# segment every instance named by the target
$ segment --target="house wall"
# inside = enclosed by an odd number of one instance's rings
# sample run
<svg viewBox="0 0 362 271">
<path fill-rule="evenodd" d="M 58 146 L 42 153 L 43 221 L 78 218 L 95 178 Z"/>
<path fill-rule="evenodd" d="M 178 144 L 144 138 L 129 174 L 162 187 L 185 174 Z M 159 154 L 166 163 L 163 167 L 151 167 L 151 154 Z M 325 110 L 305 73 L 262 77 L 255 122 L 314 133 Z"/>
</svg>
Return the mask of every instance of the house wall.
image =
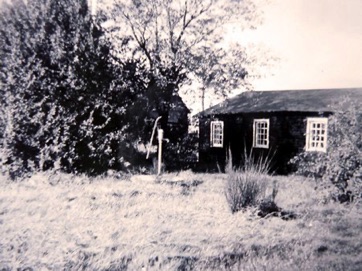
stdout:
<svg viewBox="0 0 362 271">
<path fill-rule="evenodd" d="M 199 119 L 199 162 L 198 169 L 202 171 L 208 171 L 215 172 L 219 170 L 224 170 L 225 161 L 226 157 L 226 152 L 227 148 L 225 146 L 225 142 L 223 148 L 215 148 L 211 147 L 210 138 L 210 124 L 212 120 L 218 120 L 216 119 L 224 120 L 224 118 L 219 118 L 216 116 L 211 117 L 203 117 Z M 226 141 L 224 137 L 224 142 Z M 224 129 L 225 132 L 225 126 Z"/>
<path fill-rule="evenodd" d="M 307 117 L 328 116 L 330 113 L 307 112 L 274 112 L 272 113 L 252 113 L 228 115 L 217 115 L 200 119 L 200 147 L 199 151 L 200 163 L 200 167 L 205 170 L 211 171 L 224 170 L 225 164 L 230 149 L 234 167 L 239 167 L 243 165 L 244 153 L 252 151 L 253 156 L 257 159 L 261 157 L 267 157 L 271 158 L 272 170 L 279 174 L 285 174 L 290 173 L 291 169 L 287 162 L 305 148 L 306 120 Z M 254 119 L 261 119 L 264 118 L 269 119 L 269 149 L 259 148 L 253 148 L 253 125 Z M 224 121 L 224 141 L 223 148 L 216 148 L 210 147 L 210 122 L 217 119 Z"/>
</svg>

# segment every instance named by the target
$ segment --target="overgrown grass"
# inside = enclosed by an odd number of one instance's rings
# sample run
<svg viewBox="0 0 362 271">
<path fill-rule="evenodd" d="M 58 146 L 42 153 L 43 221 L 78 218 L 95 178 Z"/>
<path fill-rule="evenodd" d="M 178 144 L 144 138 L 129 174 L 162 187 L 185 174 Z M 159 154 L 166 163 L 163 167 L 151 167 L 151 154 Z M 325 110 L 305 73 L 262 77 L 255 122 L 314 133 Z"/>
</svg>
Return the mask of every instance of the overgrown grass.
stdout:
<svg viewBox="0 0 362 271">
<path fill-rule="evenodd" d="M 151 176 L 132 176 L 122 179 L 108 177 L 91 179 L 81 176 L 59 175 L 51 177 L 59 179 L 49 185 L 48 176 L 40 174 L 22 182 L 15 183 L 4 179 L 0 179 L 0 270 L 23 270 L 28 267 L 37 270 L 141 270 L 218 270 L 362 270 L 362 213 L 360 204 L 344 205 L 324 200 L 324 192 L 318 189 L 313 181 L 298 177 L 272 177 L 279 183 L 279 192 L 274 201 L 284 209 L 292 210 L 299 214 L 297 220 L 285 221 L 277 217 L 259 218 L 252 209 L 232 214 L 224 195 L 224 188 L 228 176 L 224 174 L 194 174 L 190 172 L 182 172 L 178 174 L 166 174 L 156 180 Z M 267 181 L 267 191 L 272 184 Z"/>
</svg>

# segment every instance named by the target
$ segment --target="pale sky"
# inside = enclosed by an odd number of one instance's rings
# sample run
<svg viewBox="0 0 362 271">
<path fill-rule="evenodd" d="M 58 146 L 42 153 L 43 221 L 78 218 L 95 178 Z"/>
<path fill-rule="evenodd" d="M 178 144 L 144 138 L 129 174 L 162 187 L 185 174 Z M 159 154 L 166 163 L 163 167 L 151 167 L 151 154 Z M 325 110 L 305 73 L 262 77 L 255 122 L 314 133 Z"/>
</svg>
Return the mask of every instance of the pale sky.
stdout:
<svg viewBox="0 0 362 271">
<path fill-rule="evenodd" d="M 264 22 L 256 31 L 248 31 L 239 35 L 234 35 L 235 39 L 239 39 L 244 41 L 261 43 L 272 50 L 275 55 L 280 58 L 275 68 L 263 78 L 254 81 L 254 89 L 259 90 L 269 90 L 322 88 L 345 87 L 362 87 L 362 0 L 270 0 L 268 5 L 263 5 L 264 13 Z"/>
</svg>

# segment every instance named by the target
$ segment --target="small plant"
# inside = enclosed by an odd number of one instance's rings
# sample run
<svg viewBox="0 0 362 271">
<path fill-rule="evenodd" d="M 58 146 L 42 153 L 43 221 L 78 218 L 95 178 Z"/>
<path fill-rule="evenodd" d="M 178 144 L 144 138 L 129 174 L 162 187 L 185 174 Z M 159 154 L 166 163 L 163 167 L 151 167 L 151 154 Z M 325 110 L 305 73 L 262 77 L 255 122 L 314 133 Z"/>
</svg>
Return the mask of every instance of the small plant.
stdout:
<svg viewBox="0 0 362 271">
<path fill-rule="evenodd" d="M 270 170 L 270 160 L 268 157 L 255 160 L 252 153 L 248 154 L 244 151 L 244 165 L 240 170 L 233 169 L 230 160 L 227 164 L 227 174 L 228 174 L 225 192 L 226 198 L 232 212 L 232 214 L 248 207 L 257 206 L 266 197 L 266 189 L 269 181 L 268 174 Z M 274 199 L 278 189 L 273 189 L 272 196 Z"/>
</svg>

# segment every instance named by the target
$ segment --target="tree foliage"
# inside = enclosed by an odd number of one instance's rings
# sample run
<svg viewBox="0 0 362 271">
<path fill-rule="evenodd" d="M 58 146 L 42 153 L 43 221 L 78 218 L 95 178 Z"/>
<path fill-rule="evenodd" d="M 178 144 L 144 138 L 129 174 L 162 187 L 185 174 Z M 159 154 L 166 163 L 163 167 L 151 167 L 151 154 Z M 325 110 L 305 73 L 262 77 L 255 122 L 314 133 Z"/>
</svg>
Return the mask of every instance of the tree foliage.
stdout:
<svg viewBox="0 0 362 271">
<path fill-rule="evenodd" d="M 137 75 L 142 69 L 140 64 L 135 62 L 123 62 L 115 58 L 111 43 L 105 38 L 103 29 L 98 21 L 89 14 L 87 0 L 72 1 L 36 0 L 26 2 L 18 0 L 10 4 L 2 4 L 0 20 L 0 51 L 2 62 L 0 70 L 1 94 L 1 107 L 2 113 L 0 146 L 2 150 L 2 163 L 14 177 L 35 169 L 46 169 L 56 167 L 67 171 L 76 172 L 98 173 L 110 168 L 120 168 L 126 159 L 119 151 L 119 142 L 127 142 L 127 132 L 130 128 L 131 118 L 129 110 L 141 94 L 143 85 Z"/>
<path fill-rule="evenodd" d="M 116 1 L 111 13 L 91 16 L 86 0 L 71 1 L 41 0 L 15 0 L 2 3 L 0 14 L 0 56 L 2 61 L 0 69 L 0 135 L 1 163 L 14 177 L 36 169 L 58 168 L 71 172 L 86 172 L 90 174 L 97 174 L 109 168 L 119 169 L 137 159 L 136 145 L 138 141 L 148 142 L 153 120 L 162 115 L 161 125 L 171 142 L 168 149 L 176 153 L 167 153 L 171 157 L 176 157 L 183 140 L 177 129 L 172 132 L 173 126 L 168 124 L 170 111 L 175 106 L 172 101 L 179 93 L 180 88 L 194 78 L 199 78 L 207 88 L 212 88 L 221 95 L 243 84 L 247 71 L 243 64 L 249 58 L 241 47 L 223 48 L 223 31 L 228 23 L 238 23 L 244 27 L 253 27 L 258 17 L 255 6 L 250 0 L 164 1 L 159 0 L 145 1 L 134 0 Z M 109 37 L 117 38 L 117 42 L 110 41 Z M 104 25 L 111 25 L 106 31 Z M 112 15 L 113 23 L 108 20 Z"/>
<path fill-rule="evenodd" d="M 165 128 L 169 110 L 169 106 L 172 95 L 178 95 L 181 86 L 195 79 L 201 81 L 205 89 L 212 89 L 219 95 L 225 96 L 229 91 L 244 84 L 247 71 L 244 65 L 248 57 L 242 47 L 235 45 L 231 48 L 226 48 L 223 43 L 224 33 L 228 25 L 232 23 L 242 27 L 255 27 L 259 17 L 256 7 L 252 1 L 246 0 L 242 1 L 234 0 L 223 1 L 219 0 L 194 0 L 190 1 L 172 0 L 154 0 L 148 1 L 129 0 L 125 1 L 116 1 L 112 10 L 113 26 L 113 32 L 115 36 L 121 37 L 121 41 L 126 38 L 130 39 L 128 48 L 131 56 L 144 62 L 149 71 L 147 87 L 151 109 L 163 117 L 163 124 Z M 120 26 L 122 31 L 117 31 Z"/>
</svg>

